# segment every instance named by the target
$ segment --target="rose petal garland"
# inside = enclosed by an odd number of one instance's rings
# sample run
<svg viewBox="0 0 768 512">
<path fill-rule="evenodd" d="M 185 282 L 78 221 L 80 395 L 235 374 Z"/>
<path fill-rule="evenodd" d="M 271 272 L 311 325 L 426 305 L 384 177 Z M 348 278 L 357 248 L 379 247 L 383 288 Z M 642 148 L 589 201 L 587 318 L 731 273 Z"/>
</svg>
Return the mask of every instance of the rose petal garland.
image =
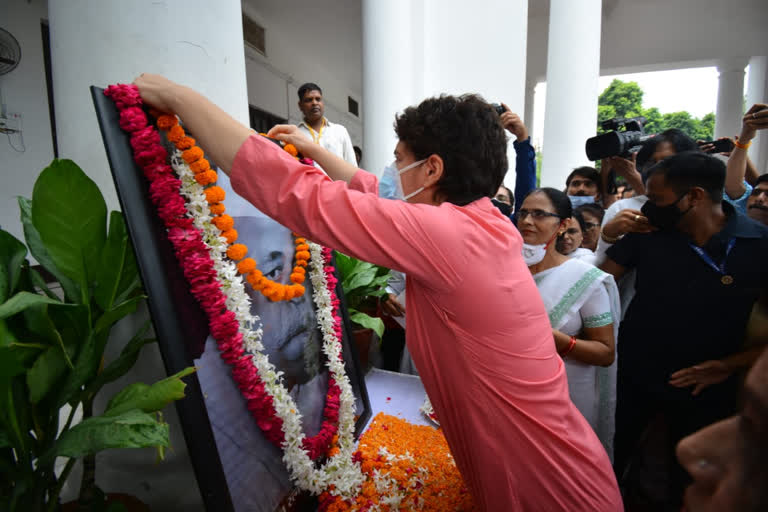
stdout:
<svg viewBox="0 0 768 512">
<path fill-rule="evenodd" d="M 281 375 L 262 352 L 261 331 L 249 329 L 259 319 L 249 314 L 249 303 L 236 269 L 223 255 L 228 241 L 211 222 L 208 204 L 223 201 L 223 190 L 199 189 L 205 201 L 193 189 L 201 184 L 184 183 L 184 191 L 195 197 L 186 203 L 181 198 L 183 180 L 173 177 L 157 132 L 147 125 L 147 118 L 140 107 L 141 99 L 135 86 L 118 85 L 108 87 L 104 94 L 114 99 L 119 110 L 121 127 L 130 133 L 135 159 L 150 181 L 150 197 L 168 229 L 168 235 L 192 292 L 208 315 L 210 329 L 220 348 L 223 357 L 232 367 L 232 374 L 265 436 L 273 442 L 281 442 L 284 452 L 283 460 L 298 488 L 317 494 L 327 490 L 338 496 L 354 496 L 364 480 L 358 463 L 354 458 L 354 398 L 341 355 L 338 301 L 329 283 L 336 283 L 330 263 L 330 252 L 313 243 L 309 244 L 313 270 L 310 275 L 314 286 L 318 320 L 323 336 L 323 346 L 331 376 L 328 396 L 324 413 L 332 417 L 338 412 L 338 445 L 334 449 L 335 454 L 320 468 L 316 468 L 308 451 L 321 451 L 311 441 L 307 443 L 301 427 L 301 417 L 294 402 L 281 382 Z M 174 166 L 185 171 L 190 167 L 183 157 L 173 159 Z M 334 438 L 330 431 L 321 429 L 317 444 Z M 338 406 L 334 395 L 338 389 Z"/>
</svg>

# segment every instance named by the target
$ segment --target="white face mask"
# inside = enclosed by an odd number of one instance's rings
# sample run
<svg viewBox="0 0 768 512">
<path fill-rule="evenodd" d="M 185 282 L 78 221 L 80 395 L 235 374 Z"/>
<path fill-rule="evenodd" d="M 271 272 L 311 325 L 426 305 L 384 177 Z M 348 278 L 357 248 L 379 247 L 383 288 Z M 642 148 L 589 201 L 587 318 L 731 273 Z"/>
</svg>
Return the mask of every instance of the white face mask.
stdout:
<svg viewBox="0 0 768 512">
<path fill-rule="evenodd" d="M 552 237 L 547 243 L 534 245 L 532 244 L 524 243 L 522 249 L 522 256 L 527 266 L 535 265 L 542 261 L 545 256 L 548 246 L 556 239 L 561 226 L 558 225 L 557 229 Z"/>
<path fill-rule="evenodd" d="M 423 191 L 425 187 L 421 187 L 406 196 L 404 193 L 401 175 L 406 172 L 424 163 L 427 159 L 423 159 L 410 164 L 397 172 L 397 177 L 396 181 L 397 189 L 397 197 L 401 199 L 406 201 L 410 198 L 418 194 Z"/>
</svg>

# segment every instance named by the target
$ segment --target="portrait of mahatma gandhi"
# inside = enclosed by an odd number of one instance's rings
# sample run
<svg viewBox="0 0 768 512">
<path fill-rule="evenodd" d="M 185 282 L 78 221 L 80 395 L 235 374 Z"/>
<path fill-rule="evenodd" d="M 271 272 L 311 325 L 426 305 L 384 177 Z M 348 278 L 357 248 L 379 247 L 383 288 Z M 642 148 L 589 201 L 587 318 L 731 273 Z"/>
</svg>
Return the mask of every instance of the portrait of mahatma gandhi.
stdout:
<svg viewBox="0 0 768 512">
<path fill-rule="evenodd" d="M 214 340 L 209 337 L 201 357 L 195 361 L 211 424 L 233 502 L 236 510 L 272 512 L 293 488 L 282 460 L 282 451 L 264 438 L 230 375 L 229 366 L 221 359 Z M 263 330 L 263 344 L 270 361 L 280 371 L 284 372 L 283 382 L 296 402 L 301 415 L 304 434 L 312 436 L 320 430 L 329 375 L 322 350 L 322 336 L 317 325 L 311 280 L 308 273 L 304 284 L 306 294 L 290 301 L 271 302 L 245 282 L 245 288 L 251 299 L 251 312 L 260 317 Z M 294 264 L 294 239 L 291 231 L 255 209 L 252 205 L 235 194 L 224 174 L 220 172 L 218 185 L 225 189 L 227 213 L 233 217 L 239 235 L 238 242 L 246 245 L 264 275 L 271 280 L 287 284 Z M 358 399 L 358 415 L 362 404 Z"/>
</svg>

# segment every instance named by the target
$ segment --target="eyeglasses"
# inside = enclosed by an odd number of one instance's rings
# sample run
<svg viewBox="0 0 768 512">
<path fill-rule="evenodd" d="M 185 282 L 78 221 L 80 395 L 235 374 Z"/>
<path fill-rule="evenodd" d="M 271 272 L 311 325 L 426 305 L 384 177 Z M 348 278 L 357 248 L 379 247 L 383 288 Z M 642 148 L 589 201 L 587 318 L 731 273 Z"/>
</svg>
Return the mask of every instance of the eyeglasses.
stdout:
<svg viewBox="0 0 768 512">
<path fill-rule="evenodd" d="M 590 231 L 600 226 L 601 225 L 597 223 L 585 222 L 584 227 L 585 225 L 585 231 Z"/>
<path fill-rule="evenodd" d="M 518 219 L 522 221 L 523 220 L 530 215 L 531 215 L 534 220 L 539 220 L 543 219 L 547 217 L 561 218 L 560 216 L 554 213 L 544 211 L 539 209 L 531 210 L 524 209 L 520 209 L 518 212 Z"/>
</svg>

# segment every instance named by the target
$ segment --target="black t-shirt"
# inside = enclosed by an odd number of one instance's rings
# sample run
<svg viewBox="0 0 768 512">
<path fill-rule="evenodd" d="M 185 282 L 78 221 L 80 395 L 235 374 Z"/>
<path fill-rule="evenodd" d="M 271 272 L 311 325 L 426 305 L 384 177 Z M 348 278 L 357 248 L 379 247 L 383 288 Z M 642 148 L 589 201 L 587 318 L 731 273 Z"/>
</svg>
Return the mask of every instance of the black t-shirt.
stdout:
<svg viewBox="0 0 768 512">
<path fill-rule="evenodd" d="M 753 306 L 760 293 L 768 284 L 768 228 L 736 212 L 730 204 L 722 203 L 727 219 L 723 230 L 712 237 L 702 248 L 718 266 L 725 260 L 725 274 L 732 278 L 732 284 L 724 284 L 720 273 L 709 265 L 695 252 L 687 235 L 675 231 L 646 234 L 628 234 L 607 251 L 608 257 L 620 265 L 637 271 L 635 296 L 620 327 L 618 346 L 619 367 L 624 378 L 643 386 L 651 386 L 660 392 L 668 390 L 667 380 L 672 372 L 709 360 L 720 359 L 742 350 L 746 325 Z M 726 259 L 726 250 L 731 239 L 736 240 Z"/>
</svg>

